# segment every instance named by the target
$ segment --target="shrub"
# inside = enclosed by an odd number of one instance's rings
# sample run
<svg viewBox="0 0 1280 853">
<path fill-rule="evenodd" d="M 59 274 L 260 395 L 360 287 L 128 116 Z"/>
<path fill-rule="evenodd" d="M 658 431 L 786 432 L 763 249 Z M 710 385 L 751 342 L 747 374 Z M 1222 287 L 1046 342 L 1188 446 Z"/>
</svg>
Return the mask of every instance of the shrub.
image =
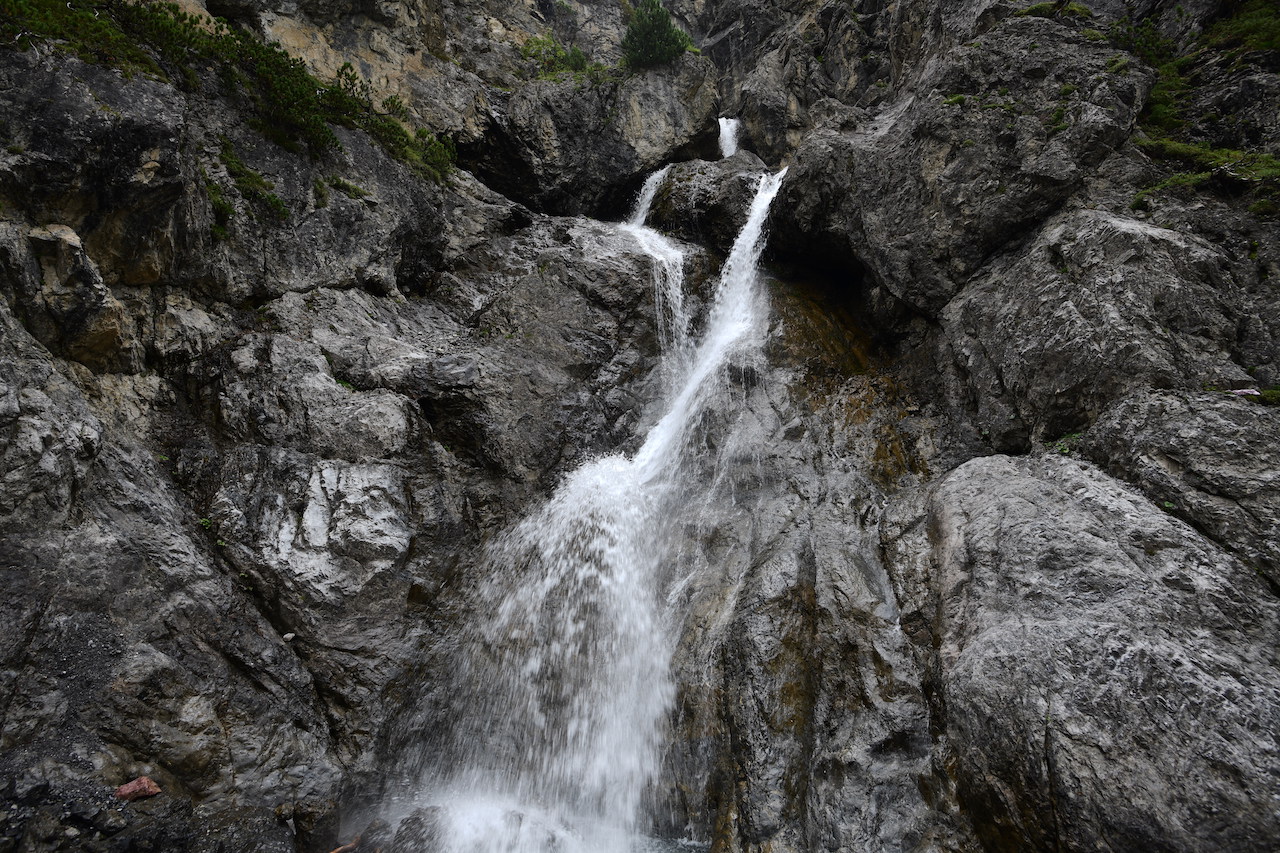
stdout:
<svg viewBox="0 0 1280 853">
<path fill-rule="evenodd" d="M 220 186 L 212 180 L 202 168 L 201 173 L 214 215 L 214 219 L 210 226 L 210 232 L 215 241 L 220 241 L 226 239 L 230 232 L 229 227 L 235 212 L 235 209 L 231 202 L 227 199 Z"/>
<path fill-rule="evenodd" d="M 522 57 L 533 60 L 538 64 L 540 73 L 544 75 L 553 75 L 565 72 L 585 72 L 588 68 L 588 58 L 577 46 L 566 48 L 550 32 L 545 35 L 531 38 L 520 48 Z"/>
<path fill-rule="evenodd" d="M 349 198 L 356 200 L 369 196 L 369 192 L 358 186 L 338 176 L 331 176 L 328 180 L 328 185 L 338 190 L 343 193 Z"/>
<path fill-rule="evenodd" d="M 660 0 L 640 0 L 635 9 L 622 43 L 624 58 L 627 65 L 633 68 L 647 68 L 671 62 L 693 46 L 690 37 L 676 26 L 667 10 L 661 5 Z"/>
</svg>

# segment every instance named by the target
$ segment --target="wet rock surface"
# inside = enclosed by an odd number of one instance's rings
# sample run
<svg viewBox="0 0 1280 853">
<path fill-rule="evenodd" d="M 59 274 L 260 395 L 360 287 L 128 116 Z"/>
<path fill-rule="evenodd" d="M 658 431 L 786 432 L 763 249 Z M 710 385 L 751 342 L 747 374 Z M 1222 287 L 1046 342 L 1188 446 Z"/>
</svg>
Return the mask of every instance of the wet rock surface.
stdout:
<svg viewBox="0 0 1280 853">
<path fill-rule="evenodd" d="M 733 157 L 715 161 L 692 160 L 673 165 L 655 197 L 649 219 L 650 226 L 727 254 L 743 223 L 759 176 L 765 169 L 763 162 L 751 152 L 740 151 Z"/>
</svg>

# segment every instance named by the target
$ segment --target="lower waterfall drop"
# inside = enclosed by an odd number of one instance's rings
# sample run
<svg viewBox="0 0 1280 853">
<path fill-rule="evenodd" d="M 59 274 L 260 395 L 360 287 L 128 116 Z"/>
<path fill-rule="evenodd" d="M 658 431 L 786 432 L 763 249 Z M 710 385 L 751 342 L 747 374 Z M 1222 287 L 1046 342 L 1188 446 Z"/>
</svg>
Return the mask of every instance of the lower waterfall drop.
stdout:
<svg viewBox="0 0 1280 853">
<path fill-rule="evenodd" d="M 660 326 L 664 328 L 664 412 L 631 458 L 618 454 L 594 459 L 566 476 L 547 503 L 494 542 L 483 563 L 489 572 L 471 634 L 464 638 L 459 688 L 463 729 L 451 765 L 415 799 L 430 808 L 435 826 L 424 849 L 462 853 L 629 853 L 636 847 L 645 798 L 659 771 L 665 723 L 675 691 L 669 671 L 674 619 L 664 611 L 672 557 L 670 532 L 692 501 L 712 486 L 693 473 L 695 427 L 710 405 L 727 396 L 733 362 L 760 359 L 767 328 L 767 305 L 758 270 L 767 214 L 786 172 L 762 176 L 745 224 L 723 268 L 700 341 L 689 340 L 689 320 L 684 311 L 680 248 L 642 224 L 664 170 L 647 181 L 630 221 L 623 225 L 655 259 Z"/>
</svg>

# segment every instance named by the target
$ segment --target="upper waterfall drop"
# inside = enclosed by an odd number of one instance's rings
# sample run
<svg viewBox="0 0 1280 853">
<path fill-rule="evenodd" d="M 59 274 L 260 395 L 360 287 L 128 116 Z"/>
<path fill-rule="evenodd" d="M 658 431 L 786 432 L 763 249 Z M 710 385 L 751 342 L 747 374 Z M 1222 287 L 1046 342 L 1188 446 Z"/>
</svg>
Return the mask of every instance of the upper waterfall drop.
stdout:
<svg viewBox="0 0 1280 853">
<path fill-rule="evenodd" d="M 738 135 L 741 123 L 739 119 L 722 117 L 718 119 L 719 125 L 719 148 L 722 158 L 732 157 L 738 151 Z"/>
<path fill-rule="evenodd" d="M 460 722 L 452 762 L 425 785 L 415 805 L 433 808 L 438 826 L 429 848 L 458 853 L 631 853 L 637 837 L 646 793 L 659 773 L 665 723 L 675 692 L 669 668 L 677 619 L 665 611 L 676 525 L 711 487 L 694 435 L 709 408 L 724 412 L 735 407 L 730 364 L 762 357 L 768 315 L 758 269 L 769 208 L 786 171 L 761 178 L 750 212 L 719 277 L 701 338 L 694 344 L 671 332 L 673 346 L 663 356 L 669 380 L 661 406 L 665 410 L 632 458 L 619 454 L 594 459 L 567 475 L 546 504 L 497 539 L 487 551 L 488 580 L 479 593 L 476 623 L 461 644 Z M 647 181 L 632 217 L 619 228 L 633 233 L 654 259 L 661 298 L 682 306 L 683 264 L 667 267 L 669 248 L 680 258 L 679 247 L 641 224 L 664 174 Z"/>
<path fill-rule="evenodd" d="M 665 355 L 664 370 L 669 377 L 685 357 L 689 324 L 683 290 L 683 277 L 684 253 L 676 243 L 645 224 L 653 202 L 671 167 L 667 165 L 656 171 L 647 178 L 637 195 L 634 208 L 620 229 L 634 236 L 643 251 L 653 259 L 655 280 L 654 294 L 660 343 Z"/>
</svg>

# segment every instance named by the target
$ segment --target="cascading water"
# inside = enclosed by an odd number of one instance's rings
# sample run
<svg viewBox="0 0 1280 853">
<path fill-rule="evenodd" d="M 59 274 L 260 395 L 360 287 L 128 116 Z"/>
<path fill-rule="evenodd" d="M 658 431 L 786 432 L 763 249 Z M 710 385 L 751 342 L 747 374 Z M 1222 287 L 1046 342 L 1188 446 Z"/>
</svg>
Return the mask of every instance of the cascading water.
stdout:
<svg viewBox="0 0 1280 853">
<path fill-rule="evenodd" d="M 719 147 L 722 157 L 731 157 L 738 151 L 738 135 L 740 124 L 740 119 L 720 117 L 718 121 L 719 125 Z"/>
<path fill-rule="evenodd" d="M 655 300 L 660 344 L 664 354 L 663 366 L 668 380 L 674 381 L 687 366 L 689 321 L 683 287 L 683 271 L 684 255 L 679 246 L 654 229 L 646 227 L 645 221 L 658 190 L 670 171 L 669 164 L 649 176 L 639 192 L 632 214 L 620 227 L 635 238 L 643 251 L 653 259 L 655 274 Z"/>
<path fill-rule="evenodd" d="M 674 694 L 668 667 L 672 649 L 664 586 L 670 579 L 670 531 L 690 499 L 710 486 L 692 477 L 691 433 L 711 400 L 724 390 L 733 361 L 757 359 L 765 338 L 767 311 L 757 272 L 769 206 L 786 172 L 763 176 L 745 224 L 722 271 L 701 341 L 688 341 L 680 248 L 642 224 L 665 170 L 646 181 L 633 216 L 623 226 L 654 259 L 669 390 L 663 414 L 632 458 L 616 455 L 596 459 L 568 475 L 545 506 L 502 536 L 486 556 L 491 578 L 482 595 L 481 625 L 464 641 L 465 723 L 453 768 L 430 782 L 417 800 L 436 808 L 434 848 L 456 853 L 624 853 L 634 848 L 644 795 L 658 771 L 664 722 Z"/>
</svg>

